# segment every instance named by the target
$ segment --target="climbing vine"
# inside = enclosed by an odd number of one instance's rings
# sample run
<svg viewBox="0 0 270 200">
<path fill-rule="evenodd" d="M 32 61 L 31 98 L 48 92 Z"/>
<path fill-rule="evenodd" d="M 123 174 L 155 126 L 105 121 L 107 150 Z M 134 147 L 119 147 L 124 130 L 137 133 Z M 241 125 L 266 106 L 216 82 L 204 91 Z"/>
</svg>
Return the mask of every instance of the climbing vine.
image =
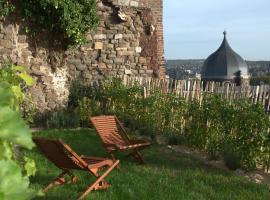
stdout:
<svg viewBox="0 0 270 200">
<path fill-rule="evenodd" d="M 16 3 L 12 4 L 7 0 L 0 0 L 0 7 L 1 17 L 5 17 L 9 14 L 14 10 L 14 5 L 21 10 L 22 16 L 24 21 L 28 21 L 29 25 L 25 30 L 33 35 L 45 30 L 49 31 L 53 36 L 57 38 L 61 38 L 67 46 L 73 46 L 79 44 L 83 44 L 86 40 L 85 36 L 88 31 L 96 27 L 98 23 L 99 19 L 97 14 L 96 5 L 96 0 L 64 0 L 66 1 L 58 0 L 17 0 Z"/>
<path fill-rule="evenodd" d="M 14 11 L 15 8 L 14 5 L 9 2 L 10 1 L 4 0 L 0 0 L 0 19 L 1 19 L 7 16 L 13 11 Z"/>
</svg>

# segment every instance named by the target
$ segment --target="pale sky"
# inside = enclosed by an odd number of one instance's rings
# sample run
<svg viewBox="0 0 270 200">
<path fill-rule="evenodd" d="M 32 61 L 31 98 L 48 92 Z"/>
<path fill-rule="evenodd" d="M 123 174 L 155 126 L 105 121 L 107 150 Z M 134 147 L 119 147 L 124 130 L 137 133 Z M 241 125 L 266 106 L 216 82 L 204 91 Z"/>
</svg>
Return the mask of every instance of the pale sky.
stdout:
<svg viewBox="0 0 270 200">
<path fill-rule="evenodd" d="M 270 60 L 270 0 L 164 0 L 164 24 L 165 46 L 165 55 L 166 59 L 191 59 L 206 58 L 218 48 L 222 41 L 223 37 L 223 32 L 226 28 L 228 40 L 232 48 L 246 60 Z"/>
</svg>

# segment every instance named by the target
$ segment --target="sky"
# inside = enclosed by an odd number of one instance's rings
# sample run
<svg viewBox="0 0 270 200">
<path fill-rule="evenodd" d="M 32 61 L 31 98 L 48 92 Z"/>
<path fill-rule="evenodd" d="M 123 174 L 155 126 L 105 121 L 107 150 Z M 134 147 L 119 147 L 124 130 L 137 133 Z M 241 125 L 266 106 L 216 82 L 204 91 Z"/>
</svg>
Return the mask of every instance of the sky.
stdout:
<svg viewBox="0 0 270 200">
<path fill-rule="evenodd" d="M 246 60 L 270 60 L 270 0 L 164 0 L 164 26 L 165 48 L 165 59 L 205 59 L 219 47 L 223 39 L 223 31 L 226 30 L 228 40 L 232 48 Z"/>
</svg>

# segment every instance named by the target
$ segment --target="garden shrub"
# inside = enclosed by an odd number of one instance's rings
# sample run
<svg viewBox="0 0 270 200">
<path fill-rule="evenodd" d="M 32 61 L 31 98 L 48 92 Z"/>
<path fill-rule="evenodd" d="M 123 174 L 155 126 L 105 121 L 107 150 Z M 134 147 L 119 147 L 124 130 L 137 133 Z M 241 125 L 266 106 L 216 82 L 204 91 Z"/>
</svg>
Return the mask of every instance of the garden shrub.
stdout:
<svg viewBox="0 0 270 200">
<path fill-rule="evenodd" d="M 89 120 L 92 113 L 91 112 L 91 100 L 89 98 L 85 97 L 84 97 L 79 101 L 78 105 L 79 104 L 78 106 L 80 119 L 80 123 L 81 127 L 88 127 L 89 125 Z"/>
<path fill-rule="evenodd" d="M 236 145 L 232 140 L 228 139 L 224 142 L 223 150 L 223 154 L 222 154 L 225 165 L 231 170 L 235 170 L 241 167 L 240 160 L 238 153 L 236 150 Z"/>
<path fill-rule="evenodd" d="M 58 0 L 19 0 L 12 4 L 10 0 L 0 0 L 0 19 L 7 16 L 16 9 L 22 13 L 23 21 L 27 21 L 29 25 L 24 29 L 29 33 L 34 36 L 38 33 L 44 30 L 51 32 L 55 39 L 61 38 L 62 41 L 59 41 L 63 44 L 67 44 L 67 46 L 72 46 L 82 44 L 86 41 L 86 33 L 93 29 L 97 26 L 99 19 L 98 14 L 97 16 L 96 0 L 64 0 L 66 1 Z"/>
<path fill-rule="evenodd" d="M 234 138 L 236 149 L 240 158 L 240 162 L 243 167 L 248 170 L 252 170 L 256 168 L 258 163 L 263 163 L 266 161 L 262 160 L 265 156 L 261 156 L 265 153 L 264 150 L 269 147 L 265 146 L 265 142 L 269 137 L 268 127 L 269 129 L 269 116 L 265 112 L 262 105 L 258 104 L 251 104 L 247 101 L 239 101 L 236 103 L 237 109 L 235 123 L 235 133 Z"/>
<path fill-rule="evenodd" d="M 259 165 L 269 168 L 269 145 L 270 137 L 268 133 L 269 118 L 260 104 L 255 105 L 251 104 L 245 99 L 231 101 L 227 100 L 220 96 L 211 94 L 203 97 L 202 101 L 187 101 L 174 94 L 163 94 L 158 91 L 153 91 L 151 95 L 145 98 L 143 94 L 143 89 L 137 86 L 131 87 L 124 86 L 120 79 L 111 79 L 104 82 L 93 94 L 95 101 L 100 103 L 101 113 L 106 114 L 115 114 L 133 131 L 138 130 L 143 134 L 147 134 L 152 137 L 158 134 L 164 134 L 168 136 L 170 144 L 175 144 L 180 142 L 202 150 L 208 153 L 209 157 L 215 159 L 223 157 L 228 166 L 232 168 L 237 168 L 239 164 L 243 169 L 250 170 L 254 169 Z M 229 144 L 234 146 L 229 152 Z M 180 138 L 179 142 L 177 138 Z"/>
<path fill-rule="evenodd" d="M 19 4 L 25 18 L 32 24 L 38 25 L 40 28 L 48 30 L 55 34 L 61 34 L 70 46 L 71 45 L 81 44 L 85 42 L 85 34 L 90 30 L 94 28 L 98 23 L 98 18 L 96 8 L 96 0 L 64 0 L 66 1 L 58 0 L 22 0 Z M 34 31 L 39 31 L 37 30 L 31 30 Z"/>
<path fill-rule="evenodd" d="M 25 86 L 30 86 L 33 82 L 32 78 L 28 75 L 23 67 L 12 65 L 5 65 L 5 64 L 0 67 L 0 139 L 0 175 L 1 179 L 0 184 L 0 195 L 2 200 L 18 199 L 25 200 L 33 198 L 35 196 L 35 192 L 31 189 L 29 189 L 29 176 L 34 175 L 36 170 L 34 161 L 29 158 L 25 157 L 20 161 L 15 150 L 17 146 L 30 149 L 34 146 L 29 128 L 26 123 L 21 117 L 20 106 L 25 96 L 23 91 Z M 20 163 L 23 162 L 23 165 Z"/>
<path fill-rule="evenodd" d="M 80 127 L 80 117 L 77 109 L 70 111 L 72 110 L 67 110 L 63 109 L 65 110 L 60 110 L 52 112 L 47 115 L 46 126 L 48 128 L 58 129 L 71 128 L 76 128 Z"/>
<path fill-rule="evenodd" d="M 0 0 L 0 20 L 4 18 L 13 12 L 15 9 L 14 5 L 8 0 Z"/>
<path fill-rule="evenodd" d="M 70 96 L 70 108 L 77 112 L 81 125 L 87 125 L 90 116 L 104 114 L 115 115 L 134 133 L 139 131 L 141 135 L 147 135 L 154 139 L 156 135 L 161 134 L 167 136 L 169 144 L 184 144 L 207 152 L 210 158 L 215 159 L 223 157 L 225 162 L 230 168 L 235 169 L 240 165 L 243 169 L 250 170 L 255 169 L 258 165 L 269 169 L 270 161 L 270 137 L 268 132 L 269 118 L 261 104 L 254 105 L 249 103 L 247 99 L 229 101 L 218 95 L 208 94 L 200 100 L 187 101 L 175 94 L 164 94 L 159 91 L 152 91 L 150 96 L 144 97 L 143 88 L 137 85 L 130 87 L 125 86 L 120 79 L 114 78 L 104 81 L 97 87 L 92 87 L 79 84 L 71 90 L 74 92 Z M 67 123 L 56 122 L 57 127 L 62 127 Z M 54 119 L 53 121 L 64 121 Z"/>
<path fill-rule="evenodd" d="M 24 67 L 11 64 L 8 60 L 5 60 L 0 67 L 0 81 L 2 81 L 6 82 L 12 86 L 11 88 L 15 95 L 16 95 L 14 99 L 13 97 L 12 104 L 15 106 L 13 107 L 16 111 L 20 111 L 21 116 L 29 123 L 32 123 L 34 114 L 35 114 L 36 108 L 32 100 L 31 94 L 29 94 L 27 90 L 29 85 L 32 85 L 34 81 L 33 80 L 27 73 L 26 69 Z"/>
</svg>

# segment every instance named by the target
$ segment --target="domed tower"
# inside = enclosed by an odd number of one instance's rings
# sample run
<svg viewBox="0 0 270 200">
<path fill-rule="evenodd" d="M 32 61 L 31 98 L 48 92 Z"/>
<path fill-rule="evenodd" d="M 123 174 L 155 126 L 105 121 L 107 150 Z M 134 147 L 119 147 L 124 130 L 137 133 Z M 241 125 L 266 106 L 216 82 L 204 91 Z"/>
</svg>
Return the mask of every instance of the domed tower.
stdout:
<svg viewBox="0 0 270 200">
<path fill-rule="evenodd" d="M 224 31 L 224 38 L 222 43 L 218 50 L 209 56 L 204 63 L 201 73 L 201 77 L 202 81 L 207 82 L 207 81 L 224 82 L 231 82 L 235 83 L 239 86 L 241 84 L 242 80 L 248 80 L 249 78 L 248 72 L 248 68 L 247 64 L 242 57 L 235 52 L 230 46 L 227 40 L 226 35 L 226 31 Z"/>
</svg>

